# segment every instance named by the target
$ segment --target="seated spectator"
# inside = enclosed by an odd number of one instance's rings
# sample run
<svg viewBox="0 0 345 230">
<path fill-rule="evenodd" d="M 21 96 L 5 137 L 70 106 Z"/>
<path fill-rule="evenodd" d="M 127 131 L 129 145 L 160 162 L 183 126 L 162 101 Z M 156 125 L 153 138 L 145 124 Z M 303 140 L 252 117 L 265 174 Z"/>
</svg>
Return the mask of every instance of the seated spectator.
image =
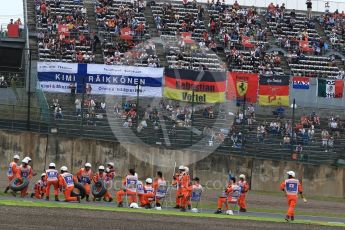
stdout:
<svg viewBox="0 0 345 230">
<path fill-rule="evenodd" d="M 285 109 L 283 107 L 279 106 L 274 112 L 273 110 L 273 115 L 277 116 L 278 117 L 283 118 L 285 113 Z"/>
<path fill-rule="evenodd" d="M 283 139 L 283 142 L 284 146 L 290 145 L 290 137 L 287 135 L 285 135 Z"/>
</svg>

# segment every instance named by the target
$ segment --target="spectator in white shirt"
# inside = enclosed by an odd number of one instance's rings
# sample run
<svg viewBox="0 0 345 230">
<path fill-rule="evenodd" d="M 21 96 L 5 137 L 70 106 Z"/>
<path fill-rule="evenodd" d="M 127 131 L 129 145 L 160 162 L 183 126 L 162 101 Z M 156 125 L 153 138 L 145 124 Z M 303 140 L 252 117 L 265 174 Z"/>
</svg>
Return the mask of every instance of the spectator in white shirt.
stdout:
<svg viewBox="0 0 345 230">
<path fill-rule="evenodd" d="M 77 98 L 75 101 L 75 105 L 76 113 L 77 116 L 80 116 L 81 110 L 81 100 Z"/>
</svg>

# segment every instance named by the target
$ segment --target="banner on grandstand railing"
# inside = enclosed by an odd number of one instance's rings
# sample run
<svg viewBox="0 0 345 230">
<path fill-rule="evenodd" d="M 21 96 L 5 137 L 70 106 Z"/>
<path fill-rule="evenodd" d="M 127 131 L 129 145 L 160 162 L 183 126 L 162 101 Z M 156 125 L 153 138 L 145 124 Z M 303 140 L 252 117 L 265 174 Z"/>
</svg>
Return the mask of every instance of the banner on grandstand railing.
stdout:
<svg viewBox="0 0 345 230">
<path fill-rule="evenodd" d="M 336 98 L 342 98 L 343 96 L 344 84 L 343 80 L 322 79 L 320 79 L 319 77 L 318 82 L 318 95 L 319 97 Z"/>
<path fill-rule="evenodd" d="M 37 65 L 38 78 L 40 87 L 43 91 L 47 92 L 51 92 L 70 93 L 71 91 L 71 87 L 73 84 L 76 88 L 82 81 L 78 75 L 78 63 L 48 62 L 38 62 Z"/>
<path fill-rule="evenodd" d="M 259 76 L 258 74 L 239 72 L 229 72 L 228 75 L 228 81 L 227 98 L 228 100 L 232 100 L 236 99 L 239 100 L 243 100 L 245 94 L 246 101 L 250 103 L 256 103 L 257 99 L 258 91 L 258 86 Z"/>
<path fill-rule="evenodd" d="M 91 90 L 91 94 L 95 94 L 127 96 L 137 96 L 137 90 L 138 84 L 140 85 L 139 94 L 140 96 L 149 97 L 162 97 L 162 82 L 164 69 L 162 68 L 141 67 L 129 66 L 116 66 L 110 65 L 88 64 L 86 73 L 87 73 L 85 81 L 86 87 Z"/>
<path fill-rule="evenodd" d="M 182 32 L 180 33 L 182 38 L 183 38 L 183 41 L 187 44 L 192 44 L 196 42 L 192 39 L 192 33 L 190 32 Z"/>
<path fill-rule="evenodd" d="M 259 105 L 276 106 L 289 106 L 289 77 L 287 76 L 260 76 L 259 85 Z"/>
<path fill-rule="evenodd" d="M 294 77 L 293 78 L 293 88 L 296 89 L 309 89 L 310 85 L 310 82 L 309 77 L 300 77 L 296 76 Z"/>
<path fill-rule="evenodd" d="M 199 103 L 219 103 L 225 101 L 226 81 L 226 72 L 197 71 L 189 70 L 165 69 L 165 76 L 164 97 L 169 98 L 175 100 Z"/>
<path fill-rule="evenodd" d="M 58 30 L 59 34 L 62 33 L 66 36 L 69 36 L 69 30 L 67 25 L 65 24 L 59 24 L 58 26 Z"/>
</svg>

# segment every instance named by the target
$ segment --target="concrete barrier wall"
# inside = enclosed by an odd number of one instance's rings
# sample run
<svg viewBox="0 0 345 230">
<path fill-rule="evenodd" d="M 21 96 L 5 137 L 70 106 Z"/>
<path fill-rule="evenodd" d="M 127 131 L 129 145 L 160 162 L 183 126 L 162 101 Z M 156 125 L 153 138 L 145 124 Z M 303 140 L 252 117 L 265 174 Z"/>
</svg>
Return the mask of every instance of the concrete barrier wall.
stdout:
<svg viewBox="0 0 345 230">
<path fill-rule="evenodd" d="M 94 168 L 109 161 L 113 161 L 115 164 L 116 171 L 119 176 L 125 175 L 129 167 L 135 167 L 138 173 L 141 178 L 152 177 L 157 170 L 162 170 L 167 180 L 170 180 L 174 172 L 174 162 L 178 165 L 187 163 L 192 174 L 201 178 L 203 184 L 209 187 L 224 187 L 230 170 L 235 175 L 242 173 L 246 174 L 253 190 L 266 191 L 279 191 L 279 185 L 284 180 L 286 171 L 293 170 L 297 172 L 297 177 L 303 181 L 303 186 L 306 194 L 321 196 L 341 197 L 345 197 L 345 169 L 326 166 L 317 166 L 300 164 L 293 162 L 273 161 L 226 155 L 214 154 L 200 157 L 201 153 L 197 152 L 160 149 L 160 148 L 138 145 L 121 145 L 114 142 L 75 138 L 68 138 L 63 136 L 53 135 L 43 135 L 25 132 L 20 133 L 0 131 L 0 145 L 1 173 L 1 177 L 4 178 L 6 167 L 15 152 L 19 153 L 21 157 L 29 155 L 33 160 L 33 167 L 36 172 L 43 172 L 44 168 L 51 162 L 55 162 L 59 168 L 63 165 L 69 166 L 70 171 L 74 172 L 86 162 L 91 162 Z M 203 157 L 205 159 L 197 160 Z"/>
</svg>

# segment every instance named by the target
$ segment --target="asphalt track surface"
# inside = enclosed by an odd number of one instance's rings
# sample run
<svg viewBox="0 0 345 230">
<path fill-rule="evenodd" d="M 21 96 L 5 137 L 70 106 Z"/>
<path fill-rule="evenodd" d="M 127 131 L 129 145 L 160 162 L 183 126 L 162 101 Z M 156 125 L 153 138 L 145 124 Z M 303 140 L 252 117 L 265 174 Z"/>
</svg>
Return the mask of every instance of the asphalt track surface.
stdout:
<svg viewBox="0 0 345 230">
<path fill-rule="evenodd" d="M 166 230 L 201 229 L 236 229 L 240 230 L 244 229 L 249 230 L 268 229 L 290 230 L 302 229 L 300 230 L 311 229 L 315 230 L 322 229 L 331 229 L 327 227 L 320 226 L 299 224 L 262 222 L 227 219 L 204 218 L 158 215 L 153 214 L 131 213 L 83 210 L 79 209 L 45 208 L 37 207 L 28 207 L 0 206 L 0 229 L 31 229 L 35 230 L 66 229 L 78 229 L 89 230 L 94 229 L 103 230 L 107 229 L 144 230 L 162 229 Z M 334 229 L 344 229 L 340 228 L 331 228 Z"/>
</svg>

